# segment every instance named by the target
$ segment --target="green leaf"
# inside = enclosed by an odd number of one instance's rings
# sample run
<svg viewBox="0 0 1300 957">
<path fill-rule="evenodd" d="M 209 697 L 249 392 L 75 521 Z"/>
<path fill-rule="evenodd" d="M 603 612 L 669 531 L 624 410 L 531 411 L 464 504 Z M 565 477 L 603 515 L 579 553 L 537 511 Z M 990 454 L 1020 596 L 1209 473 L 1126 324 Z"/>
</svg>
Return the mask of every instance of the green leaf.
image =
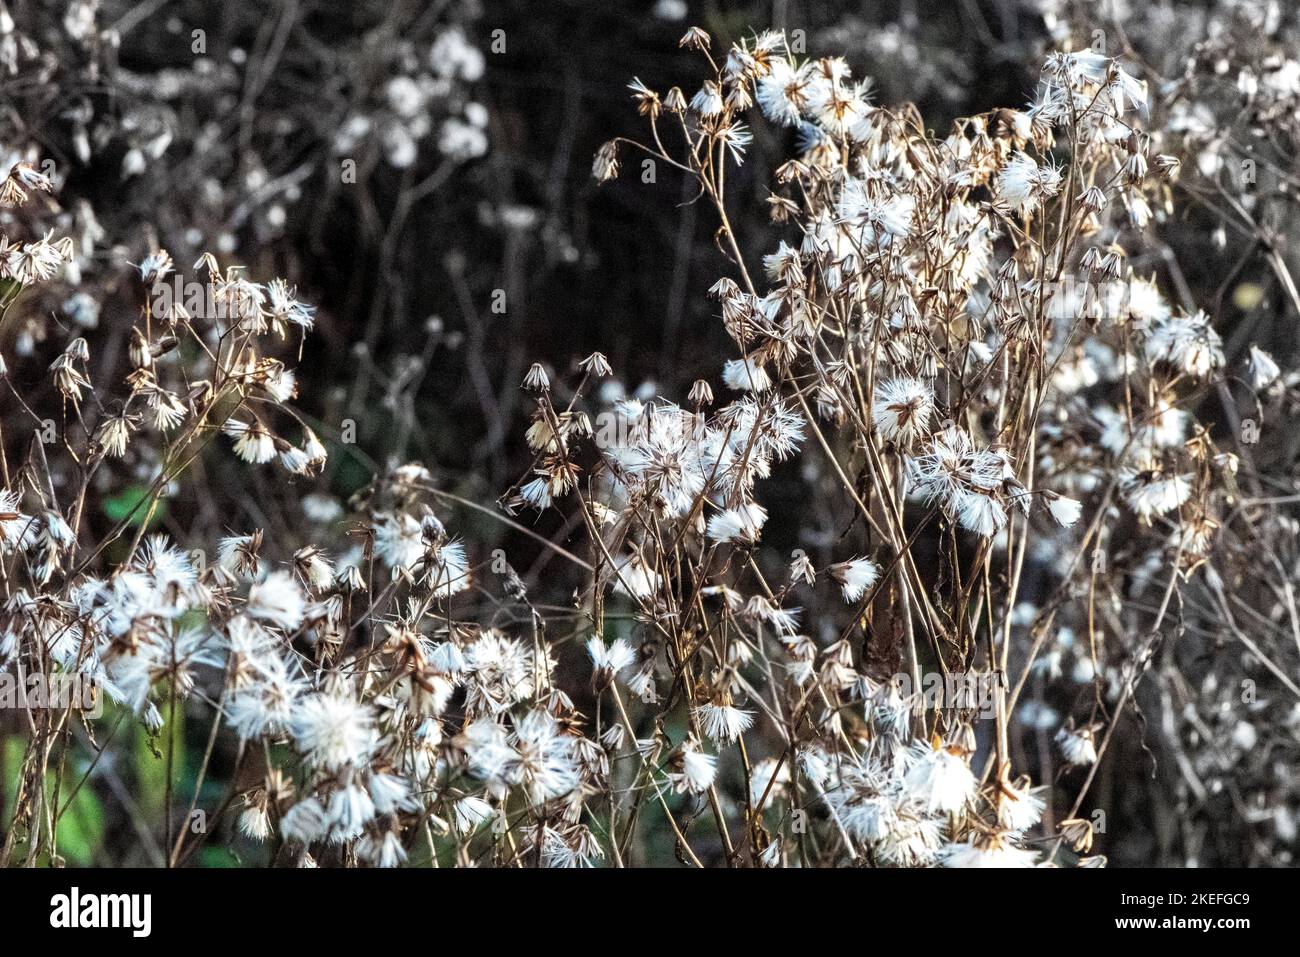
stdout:
<svg viewBox="0 0 1300 957">
<path fill-rule="evenodd" d="M 208 846 L 201 849 L 200 854 L 200 866 L 207 868 L 234 868 L 239 867 L 239 861 L 232 853 L 223 847 L 215 846 Z"/>
<path fill-rule="evenodd" d="M 172 789 L 174 796 L 181 792 L 185 769 L 184 720 L 183 708 L 177 705 L 174 719 L 166 722 L 160 731 L 152 735 L 143 724 L 136 724 L 134 748 L 135 768 L 138 795 L 137 800 L 143 813 L 151 820 L 161 820 L 164 810 L 167 790 L 166 753 L 169 736 L 173 744 Z M 165 718 L 169 717 L 167 706 L 165 701 L 158 703 Z"/>
<path fill-rule="evenodd" d="M 11 735 L 5 739 L 3 751 L 4 784 L 3 793 L 3 815 L 6 826 L 12 817 L 14 810 L 13 803 L 16 799 L 20 779 L 21 765 L 25 750 L 25 741 L 20 735 Z"/>
<path fill-rule="evenodd" d="M 57 853 L 73 866 L 92 866 L 104 840 L 105 826 L 103 805 L 88 781 L 84 783 L 58 821 L 57 830 Z M 12 804 L 17 792 L 26 741 L 20 735 L 12 735 L 4 740 L 4 814 L 6 824 L 13 814 Z M 81 778 L 78 773 L 65 778 L 65 788 L 60 791 L 60 803 L 66 803 L 68 790 Z M 45 781 L 46 792 L 52 799 L 56 791 L 56 775 L 48 771 Z"/>
<path fill-rule="evenodd" d="M 90 866 L 103 842 L 105 827 L 103 810 L 100 800 L 88 783 L 82 786 L 59 821 L 57 831 L 57 852 L 71 864 L 79 866 Z M 53 786 L 52 776 L 46 786 Z"/>
<path fill-rule="evenodd" d="M 149 513 L 148 499 L 150 492 L 148 487 L 141 485 L 129 485 L 116 495 L 103 501 L 103 511 L 112 522 L 120 522 L 130 516 L 129 524 L 138 527 L 144 522 Z M 166 515 L 166 501 L 160 498 L 149 520 L 150 527 L 156 524 Z"/>
</svg>

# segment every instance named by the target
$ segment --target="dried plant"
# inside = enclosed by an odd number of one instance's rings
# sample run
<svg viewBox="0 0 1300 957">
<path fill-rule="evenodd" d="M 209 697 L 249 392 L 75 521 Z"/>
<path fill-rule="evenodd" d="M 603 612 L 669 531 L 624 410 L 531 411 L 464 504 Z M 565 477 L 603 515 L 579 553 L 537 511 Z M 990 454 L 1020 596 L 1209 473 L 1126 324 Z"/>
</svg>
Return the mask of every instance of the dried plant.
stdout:
<svg viewBox="0 0 1300 957">
<path fill-rule="evenodd" d="M 1272 212 L 1235 199 L 1219 175 L 1239 145 L 1233 113 L 1188 125 L 1203 72 L 1191 67 L 1171 86 L 1136 61 L 1071 46 L 1066 11 L 1051 13 L 1061 49 L 1046 56 L 1032 103 L 960 119 L 938 135 L 913 105 L 882 106 L 841 57 L 809 57 L 776 30 L 722 48 L 696 26 L 680 40 L 705 74 L 699 89 L 629 84 L 645 136 L 609 140 L 593 158 L 599 182 L 646 163 L 682 178 L 716 218 L 715 247 L 730 265 L 707 291 L 733 349 L 682 396 L 628 395 L 599 351 L 563 374 L 538 362 L 524 376 L 531 464 L 494 507 L 462 498 L 423 463 L 388 464 L 346 502 L 312 491 L 298 523 L 224 529 L 203 541 L 174 541 L 155 526 L 179 488 L 225 457 L 300 483 L 322 471 L 335 435 L 296 408 L 299 358 L 317 315 L 286 279 L 255 280 L 225 253 L 202 253 L 187 279 L 157 243 L 126 278 L 100 266 L 93 295 L 78 282 L 104 237 L 94 213 L 64 214 L 36 155 L 15 156 L 0 191 L 7 213 L 0 262 L 0 330 L 27 362 L 55 333 L 42 302 L 98 318 L 103 297 L 129 297 L 139 311 L 118 357 L 92 363 L 102 344 L 86 320 L 31 388 L 0 367 L 14 411 L 3 414 L 2 469 L 0 666 L 24 685 L 90 691 L 17 708 L 25 726 L 4 822 L 0 864 L 61 864 L 62 823 L 125 728 L 143 727 L 165 765 L 161 820 L 135 820 L 152 864 L 190 864 L 219 830 L 227 846 L 273 865 L 629 866 L 675 860 L 687 866 L 1104 866 L 1094 781 L 1115 751 L 1172 762 L 1178 802 L 1197 801 L 1182 843 L 1192 862 L 1212 793 L 1229 788 L 1241 826 L 1272 823 L 1247 856 L 1280 861 L 1294 839 L 1293 784 L 1256 745 L 1295 758 L 1300 632 L 1295 604 L 1294 450 L 1257 465 L 1247 423 L 1294 403 L 1299 375 L 1262 346 L 1225 332 L 1220 305 L 1192 293 L 1165 238 L 1183 208 L 1202 204 L 1251 237 L 1276 280 L 1296 298 Z M 1236 81 L 1282 181 L 1300 91 L 1265 50 Z M 729 192 L 728 177 L 756 149 L 754 128 L 796 144 L 763 198 Z M 520 576 L 507 553 L 443 523 L 453 515 L 490 518 L 561 569 Z M 764 208 L 783 238 L 765 249 L 734 227 L 737 206 Z M 204 749 L 178 794 L 179 724 L 202 716 Z M 424 108 L 420 84 L 392 81 L 388 106 L 407 120 Z M 416 147 L 384 135 L 389 163 L 403 167 Z M 204 783 L 228 749 L 219 796 Z"/>
</svg>

